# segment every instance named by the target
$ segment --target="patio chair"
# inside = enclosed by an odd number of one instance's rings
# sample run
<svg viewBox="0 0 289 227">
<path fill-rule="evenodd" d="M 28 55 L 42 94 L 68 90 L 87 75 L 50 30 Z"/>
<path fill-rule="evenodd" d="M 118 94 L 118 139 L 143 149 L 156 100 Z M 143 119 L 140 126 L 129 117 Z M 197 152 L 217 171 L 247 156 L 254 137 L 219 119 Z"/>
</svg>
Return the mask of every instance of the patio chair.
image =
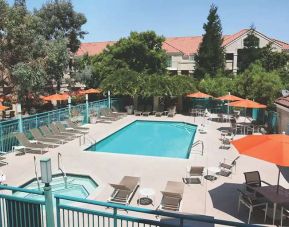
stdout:
<svg viewBox="0 0 289 227">
<path fill-rule="evenodd" d="M 87 131 L 90 129 L 88 127 L 80 126 L 79 126 L 75 123 L 69 119 L 66 121 L 66 122 L 68 126 L 68 127 L 78 130 Z"/>
<path fill-rule="evenodd" d="M 204 169 L 204 167 L 202 166 L 193 166 L 187 169 L 187 176 L 190 178 L 194 178 L 199 180 L 201 184 L 203 183 Z"/>
<path fill-rule="evenodd" d="M 15 133 L 14 135 L 21 145 L 25 147 L 24 151 L 25 153 L 27 149 L 32 151 L 32 153 L 34 153 L 43 154 L 47 152 L 49 147 L 50 146 L 39 143 L 35 144 L 30 142 L 27 138 L 24 133 Z"/>
<path fill-rule="evenodd" d="M 128 176 L 124 176 L 120 182 L 119 184 L 110 184 L 110 186 L 114 188 L 114 190 L 111 196 L 109 197 L 108 202 L 117 203 L 125 205 L 128 205 L 133 197 L 138 187 L 139 187 L 140 179 L 139 177 Z"/>
<path fill-rule="evenodd" d="M 43 136 L 39 130 L 40 129 L 34 128 L 29 130 L 32 135 L 35 139 L 36 140 L 40 142 L 41 142 L 53 145 L 56 147 L 57 146 L 59 146 L 59 144 L 63 144 L 63 140 L 55 139 L 51 138 L 47 138 Z"/>
<path fill-rule="evenodd" d="M 283 225 L 283 219 L 286 219 L 284 218 L 288 219 L 289 217 L 289 204 L 285 204 L 281 206 L 281 217 L 280 226 L 282 227 Z"/>
<path fill-rule="evenodd" d="M 88 133 L 87 131 L 83 131 L 71 128 L 72 129 L 66 128 L 65 127 L 65 126 L 59 122 L 55 122 L 56 127 L 58 128 L 60 132 L 66 133 L 70 133 L 74 135 L 84 135 Z"/>
<path fill-rule="evenodd" d="M 70 141 L 74 139 L 75 138 L 73 138 L 69 136 L 60 135 L 59 133 L 54 133 L 46 126 L 41 126 L 40 129 L 44 136 L 48 138 L 60 139 L 66 141 Z"/>
<path fill-rule="evenodd" d="M 73 133 L 65 132 L 61 132 L 55 124 L 56 123 L 51 123 L 53 124 L 49 124 L 48 126 L 53 133 L 57 135 L 57 134 L 60 135 L 67 136 L 73 138 L 77 138 L 81 136 L 81 135 Z"/>
<path fill-rule="evenodd" d="M 170 108 L 167 115 L 169 117 L 174 117 L 176 113 L 176 106 L 175 106 L 171 108 Z"/>
<path fill-rule="evenodd" d="M 143 114 L 144 110 L 144 106 L 143 105 L 139 105 L 137 109 L 134 111 L 134 115 L 137 116 L 141 116 Z"/>
<path fill-rule="evenodd" d="M 162 195 L 162 199 L 160 204 L 158 208 L 157 209 L 167 210 L 172 211 L 178 211 L 180 210 L 181 202 L 183 197 L 184 189 L 184 185 L 182 182 L 168 181 L 164 191 L 161 191 Z"/>
<path fill-rule="evenodd" d="M 221 143 L 222 143 L 220 147 L 220 149 L 230 149 L 232 140 L 233 140 L 234 136 L 235 135 L 230 135 L 232 136 L 226 136 L 221 138 Z"/>
<path fill-rule="evenodd" d="M 236 170 L 237 160 L 241 157 L 239 156 L 237 157 L 229 163 L 227 159 L 224 159 L 224 161 L 219 163 L 220 172 L 218 173 L 219 175 L 227 177 L 228 176 L 232 174 L 233 173 L 233 169 L 234 169 L 236 173 Z"/>
<path fill-rule="evenodd" d="M 249 214 L 247 223 L 249 224 L 250 223 L 251 215 L 255 208 L 265 209 L 264 222 L 266 222 L 266 219 L 268 207 L 268 202 L 263 198 L 255 197 L 255 195 L 254 194 L 250 194 L 247 192 L 237 189 L 239 192 L 238 209 L 238 213 L 240 209 L 240 205 L 242 204 L 248 208 L 249 208 Z"/>
<path fill-rule="evenodd" d="M 249 172 L 244 172 L 245 179 L 246 189 L 248 192 L 255 192 L 255 188 L 257 187 L 261 187 L 263 182 L 266 185 L 271 185 L 267 182 L 262 180 L 261 179 L 259 171 L 253 171 Z"/>
</svg>

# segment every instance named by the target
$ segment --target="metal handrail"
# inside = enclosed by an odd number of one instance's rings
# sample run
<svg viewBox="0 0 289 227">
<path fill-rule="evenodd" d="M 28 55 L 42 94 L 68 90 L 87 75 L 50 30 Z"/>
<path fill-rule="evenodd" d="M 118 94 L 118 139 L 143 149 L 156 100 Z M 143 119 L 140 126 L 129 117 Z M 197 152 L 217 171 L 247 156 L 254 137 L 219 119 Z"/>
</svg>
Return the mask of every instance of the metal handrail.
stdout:
<svg viewBox="0 0 289 227">
<path fill-rule="evenodd" d="M 34 155 L 34 169 L 37 183 L 38 187 L 39 191 L 40 189 L 40 182 L 38 177 L 37 166 L 36 162 L 36 158 Z"/>
<path fill-rule="evenodd" d="M 64 170 L 64 168 L 62 162 L 62 157 L 61 153 L 58 153 L 58 168 L 61 172 L 63 176 L 65 187 L 66 189 L 67 187 L 67 176 Z"/>
<path fill-rule="evenodd" d="M 201 155 L 202 154 L 203 156 L 204 150 L 204 144 L 202 140 L 197 140 L 191 147 L 191 151 L 192 149 L 192 148 L 198 145 L 201 145 L 202 149 Z"/>
</svg>

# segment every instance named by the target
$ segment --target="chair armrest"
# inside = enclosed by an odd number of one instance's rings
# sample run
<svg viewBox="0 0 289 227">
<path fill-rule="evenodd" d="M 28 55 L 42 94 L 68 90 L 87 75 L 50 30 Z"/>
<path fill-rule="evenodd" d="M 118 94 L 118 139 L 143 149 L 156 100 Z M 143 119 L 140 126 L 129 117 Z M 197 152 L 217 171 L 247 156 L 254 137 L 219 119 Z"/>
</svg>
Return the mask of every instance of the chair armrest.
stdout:
<svg viewBox="0 0 289 227">
<path fill-rule="evenodd" d="M 263 183 L 269 186 L 271 186 L 271 184 L 265 181 L 261 180 L 261 183 Z"/>
</svg>

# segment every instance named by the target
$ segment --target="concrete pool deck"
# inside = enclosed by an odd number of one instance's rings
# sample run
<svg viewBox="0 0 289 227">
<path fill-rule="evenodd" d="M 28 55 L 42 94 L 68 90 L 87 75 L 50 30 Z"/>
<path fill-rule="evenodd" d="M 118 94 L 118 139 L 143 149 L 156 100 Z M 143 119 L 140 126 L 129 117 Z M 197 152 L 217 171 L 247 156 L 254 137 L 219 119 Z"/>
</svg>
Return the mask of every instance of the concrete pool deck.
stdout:
<svg viewBox="0 0 289 227">
<path fill-rule="evenodd" d="M 167 181 L 182 181 L 182 178 L 186 176 L 187 167 L 193 166 L 216 167 L 224 158 L 232 160 L 239 155 L 234 148 L 227 149 L 220 149 L 221 144 L 220 139 L 220 129 L 229 126 L 229 123 L 222 123 L 210 121 L 206 121 L 201 117 L 194 117 L 178 115 L 172 118 L 164 117 L 139 117 L 129 116 L 111 123 L 98 123 L 93 125 L 89 125 L 90 130 L 86 140 L 86 144 L 79 146 L 79 140 L 77 139 L 66 144 L 60 146 L 43 155 L 35 155 L 38 160 L 43 157 L 50 157 L 52 161 L 53 174 L 59 173 L 57 166 L 57 155 L 59 151 L 62 155 L 62 161 L 64 168 L 67 173 L 73 173 L 91 176 L 100 185 L 95 192 L 91 194 L 89 198 L 106 202 L 113 190 L 108 183 L 118 183 L 123 176 L 128 175 L 141 177 L 141 188 L 150 188 L 154 189 L 156 193 L 154 206 L 141 206 L 146 208 L 155 209 L 159 204 L 161 199 L 161 195 L 160 191 L 164 189 Z M 194 141 L 201 140 L 204 142 L 204 155 L 200 155 L 200 147 L 195 147 L 189 159 L 181 159 L 157 157 L 119 154 L 94 152 L 84 151 L 92 142 L 100 140 L 137 119 L 145 120 L 180 121 L 199 125 L 205 123 L 207 130 L 207 134 L 200 134 L 198 130 Z M 213 181 L 204 180 L 203 185 L 199 184 L 185 185 L 185 191 L 181 207 L 181 211 L 187 213 L 206 215 L 221 219 L 246 222 L 249 210 L 245 207 L 241 206 L 239 215 L 237 211 L 238 194 L 236 189 L 241 187 L 244 180 L 243 172 L 258 170 L 262 179 L 272 184 L 276 184 L 278 174 L 278 170 L 277 166 L 266 162 L 245 156 L 241 156 L 237 162 L 237 171 L 230 177 L 225 177 L 219 176 L 217 180 Z M 19 186 L 35 177 L 34 169 L 33 154 L 26 154 L 22 156 L 15 156 L 15 153 L 6 154 L 8 165 L 1 167 L 1 171 L 6 174 L 7 178 L 6 184 L 14 186 Z M 289 186 L 285 178 L 289 178 L 285 171 L 281 177 L 280 184 L 287 189 Z M 131 203 L 132 206 L 137 206 L 138 190 Z M 252 223 L 264 224 L 260 220 L 253 215 Z M 271 224 L 271 219 L 268 219 L 267 224 Z"/>
</svg>

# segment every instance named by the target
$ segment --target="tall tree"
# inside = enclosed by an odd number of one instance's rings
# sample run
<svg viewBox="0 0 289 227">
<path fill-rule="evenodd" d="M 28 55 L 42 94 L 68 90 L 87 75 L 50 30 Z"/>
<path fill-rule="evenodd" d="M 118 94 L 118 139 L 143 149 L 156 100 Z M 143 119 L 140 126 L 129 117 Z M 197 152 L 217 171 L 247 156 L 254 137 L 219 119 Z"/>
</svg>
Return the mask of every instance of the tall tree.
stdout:
<svg viewBox="0 0 289 227">
<path fill-rule="evenodd" d="M 68 43 L 67 45 L 71 52 L 75 53 L 78 49 L 80 45 L 80 39 L 82 39 L 86 33 L 86 32 L 82 30 L 82 26 L 86 23 L 86 17 L 81 13 L 75 11 L 71 1 L 67 0 L 58 0 L 53 2 L 53 1 L 49 2 L 42 6 L 43 7 L 34 13 L 40 18 L 40 20 L 37 26 L 39 28 L 39 32 L 46 37 L 46 39 L 50 40 L 62 38 L 68 38 Z"/>
<path fill-rule="evenodd" d="M 213 77 L 217 75 L 217 70 L 224 70 L 225 62 L 225 55 L 223 46 L 222 29 L 221 21 L 217 13 L 218 8 L 214 5 L 211 5 L 208 17 L 207 18 L 207 23 L 205 23 L 203 27 L 205 31 L 204 35 L 197 54 L 195 58 L 196 62 L 196 68 L 195 73 L 196 77 L 200 79 L 204 77 L 205 74 L 208 74 Z"/>
<path fill-rule="evenodd" d="M 260 59 L 260 50 L 261 50 L 259 46 L 259 38 L 255 36 L 255 27 L 252 25 L 249 32 L 247 36 L 244 40 L 244 48 L 238 50 L 238 72 L 243 72 L 248 68 L 250 64 L 254 63 L 256 60 Z"/>
</svg>

